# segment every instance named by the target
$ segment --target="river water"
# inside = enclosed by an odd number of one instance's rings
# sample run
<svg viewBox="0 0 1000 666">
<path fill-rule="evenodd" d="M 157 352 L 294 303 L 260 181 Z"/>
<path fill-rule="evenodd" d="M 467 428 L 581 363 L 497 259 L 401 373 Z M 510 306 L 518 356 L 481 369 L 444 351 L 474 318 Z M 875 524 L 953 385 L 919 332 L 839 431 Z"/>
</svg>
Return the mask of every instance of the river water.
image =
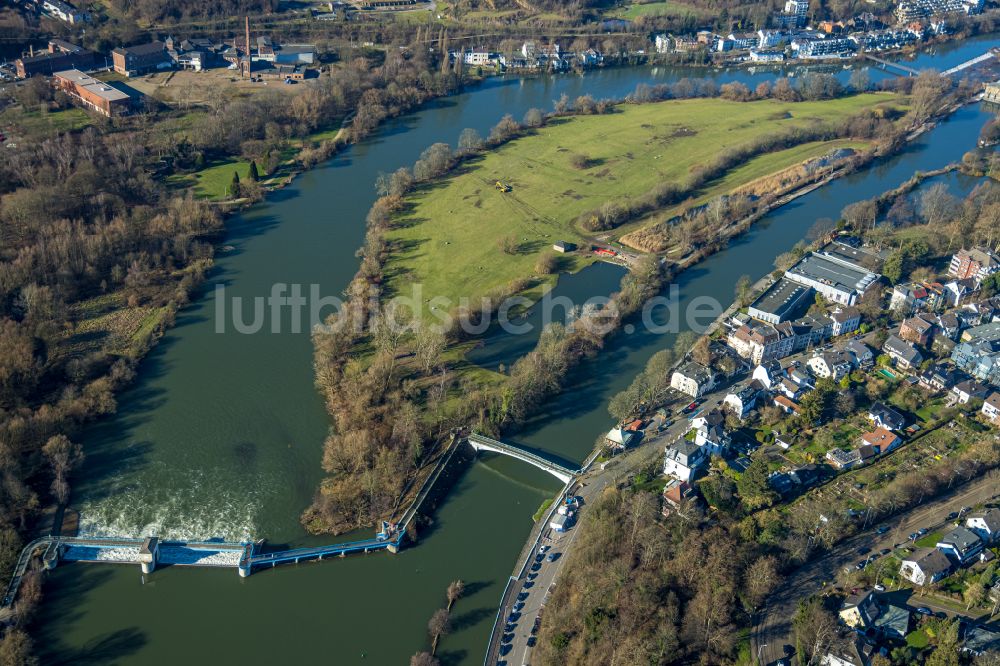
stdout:
<svg viewBox="0 0 1000 666">
<path fill-rule="evenodd" d="M 318 285 L 323 295 L 337 295 L 354 274 L 376 175 L 413 162 L 423 148 L 437 141 L 455 142 L 461 129 L 470 126 L 485 134 L 504 112 L 519 117 L 530 107 L 550 108 L 560 94 L 619 98 L 641 82 L 666 82 L 688 75 L 757 83 L 775 72 L 685 70 L 661 67 L 614 69 L 578 76 L 490 81 L 464 94 L 432 103 L 417 113 L 389 122 L 376 134 L 228 223 L 227 251 L 220 254 L 205 294 L 180 314 L 176 325 L 141 365 L 138 382 L 120 396 L 118 414 L 91 427 L 83 438 L 89 459 L 74 485 L 74 501 L 83 511 L 85 531 L 98 534 L 156 534 L 180 538 L 267 538 L 270 544 L 306 545 L 330 541 L 306 536 L 297 521 L 320 480 L 319 458 L 328 420 L 313 383 L 309 335 L 292 333 L 286 320 L 279 331 L 242 334 L 216 316 L 221 302 L 231 312 L 233 297 L 267 296 L 275 283 Z M 444 601 L 445 586 L 456 577 L 467 581 L 467 595 L 453 609 L 454 630 L 442 642 L 438 654 L 446 664 L 480 662 L 500 594 L 531 525 L 531 515 L 559 484 L 540 471 L 509 459 L 491 457 L 460 472 L 419 545 L 394 556 L 383 554 L 281 568 L 241 579 L 231 570 L 165 568 L 143 579 L 137 568 L 77 564 L 60 567 L 49 578 L 36 636 L 45 661 L 108 664 L 300 662 L 399 664 L 428 645 L 425 622 Z M 710 296 L 728 304 L 740 275 L 758 278 L 821 217 L 836 217 L 843 205 L 898 185 L 915 171 L 932 169 L 958 159 L 973 145 L 987 114 L 975 106 L 964 108 L 900 154 L 799 199 L 766 217 L 748 234 L 678 279 L 681 308 L 695 296 Z M 609 397 L 628 384 L 655 351 L 672 343 L 674 335 L 641 331 L 614 336 L 600 357 L 577 368 L 565 392 L 515 439 L 570 459 L 581 460 L 610 423 L 606 408 Z M 920 65 L 945 69 L 996 46 L 1000 40 L 988 37 L 921 57 Z M 573 292 L 607 293 L 617 275 L 601 268 L 588 278 L 561 286 Z M 216 284 L 225 286 L 225 299 L 217 298 Z"/>
</svg>

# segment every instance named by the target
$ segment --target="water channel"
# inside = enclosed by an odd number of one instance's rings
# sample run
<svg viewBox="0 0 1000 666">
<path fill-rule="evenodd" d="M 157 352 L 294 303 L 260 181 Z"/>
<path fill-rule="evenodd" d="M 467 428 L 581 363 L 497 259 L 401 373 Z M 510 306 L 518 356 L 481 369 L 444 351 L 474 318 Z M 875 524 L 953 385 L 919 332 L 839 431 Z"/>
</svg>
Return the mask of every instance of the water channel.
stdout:
<svg viewBox="0 0 1000 666">
<path fill-rule="evenodd" d="M 319 459 L 328 420 L 313 383 L 309 335 L 290 332 L 287 320 L 279 332 L 238 333 L 231 321 L 218 333 L 216 284 L 225 285 L 228 310 L 232 297 L 268 296 L 274 283 L 318 285 L 323 295 L 338 295 L 354 273 L 376 175 L 413 162 L 423 148 L 437 141 L 455 142 L 461 129 L 470 126 L 485 134 L 504 112 L 519 117 L 530 107 L 550 108 L 560 94 L 619 98 L 642 82 L 667 82 L 687 75 L 756 83 L 776 73 L 643 67 L 604 70 L 586 75 L 495 80 L 386 124 L 374 137 L 304 175 L 259 206 L 229 221 L 226 252 L 220 253 L 205 294 L 179 314 L 177 324 L 141 365 L 138 382 L 119 396 L 118 414 L 89 428 L 84 440 L 89 459 L 74 485 L 74 500 L 83 513 L 85 531 L 97 534 L 159 534 L 171 537 L 267 538 L 270 544 L 305 545 L 330 541 L 306 536 L 297 521 L 320 480 Z M 66 565 L 48 577 L 45 602 L 34 633 L 46 663 L 142 664 L 179 663 L 293 663 L 316 659 L 339 664 L 398 664 L 428 645 L 425 626 L 451 579 L 464 578 L 468 593 L 453 608 L 454 631 L 443 640 L 438 654 L 447 665 L 480 663 L 501 592 L 540 503 L 558 487 L 555 479 L 511 459 L 487 458 L 460 475 L 419 545 L 396 556 L 381 554 L 281 568 L 239 579 L 234 571 L 167 568 L 143 579 L 137 567 Z M 701 294 L 728 303 L 739 275 L 758 277 L 772 269 L 773 258 L 799 240 L 818 217 L 835 217 L 843 205 L 898 185 L 917 170 L 929 170 L 956 160 L 971 147 L 988 115 L 977 106 L 966 107 L 895 156 L 801 198 L 770 215 L 724 251 L 679 276 L 680 305 Z M 583 458 L 610 423 L 606 408 L 609 397 L 627 385 L 654 352 L 672 343 L 674 335 L 640 331 L 615 336 L 598 359 L 577 368 L 565 392 L 515 439 L 575 461 Z M 920 65 L 945 70 L 1000 43 L 994 36 L 921 56 Z M 567 283 L 566 289 L 605 293 L 617 282 L 608 271 L 598 270 L 593 284 Z"/>
</svg>

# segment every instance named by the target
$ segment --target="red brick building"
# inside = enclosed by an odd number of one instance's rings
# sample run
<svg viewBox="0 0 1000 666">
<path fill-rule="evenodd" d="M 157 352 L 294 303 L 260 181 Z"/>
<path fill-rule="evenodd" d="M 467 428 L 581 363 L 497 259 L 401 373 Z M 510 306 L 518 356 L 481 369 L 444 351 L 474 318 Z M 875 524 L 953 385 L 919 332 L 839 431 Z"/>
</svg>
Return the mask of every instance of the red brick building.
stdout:
<svg viewBox="0 0 1000 666">
<path fill-rule="evenodd" d="M 72 69 L 66 71 L 58 72 L 53 75 L 53 83 L 56 88 L 68 95 L 81 105 L 108 117 L 126 115 L 132 111 L 136 100 L 126 93 L 104 82 L 98 80 L 78 70 Z"/>
</svg>

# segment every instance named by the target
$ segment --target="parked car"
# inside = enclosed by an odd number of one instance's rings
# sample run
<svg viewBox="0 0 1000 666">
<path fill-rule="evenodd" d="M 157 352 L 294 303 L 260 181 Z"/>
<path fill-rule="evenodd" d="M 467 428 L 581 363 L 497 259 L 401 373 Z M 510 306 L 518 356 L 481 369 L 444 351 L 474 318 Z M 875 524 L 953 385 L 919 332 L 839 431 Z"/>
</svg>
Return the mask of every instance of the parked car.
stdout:
<svg viewBox="0 0 1000 666">
<path fill-rule="evenodd" d="M 891 549 L 887 548 L 885 548 L 880 551 L 879 550 L 879 554 L 883 556 L 887 555 L 891 553 Z"/>
<path fill-rule="evenodd" d="M 911 541 L 914 541 L 921 535 L 915 532 L 909 535 L 908 539 Z"/>
<path fill-rule="evenodd" d="M 881 592 L 885 592 L 886 589 L 884 585 L 880 584 L 877 584 L 872 588 L 876 591 Z"/>
<path fill-rule="evenodd" d="M 924 607 L 919 607 L 915 609 L 918 614 L 926 615 L 928 616 L 933 615 L 933 613 L 930 608 Z"/>
<path fill-rule="evenodd" d="M 857 553 L 860 555 L 864 555 L 870 552 L 870 548 L 863 546 L 859 548 L 858 547 Z"/>
<path fill-rule="evenodd" d="M 858 570 L 862 570 L 867 566 L 868 562 L 868 560 L 864 560 L 858 563 L 857 563 L 855 568 Z"/>
<path fill-rule="evenodd" d="M 880 526 L 876 531 L 877 534 L 881 535 L 886 533 L 890 530 L 890 526 Z"/>
<path fill-rule="evenodd" d="M 946 518 L 946 521 L 950 521 L 955 519 L 959 516 L 958 512 L 950 512 Z"/>
<path fill-rule="evenodd" d="M 546 559 L 549 562 L 553 562 L 557 559 L 559 554 L 554 552 L 553 553 L 549 553 Z"/>
<path fill-rule="evenodd" d="M 917 532 L 918 536 L 923 536 L 929 533 L 929 529 L 927 528 L 920 528 Z"/>
<path fill-rule="evenodd" d="M 539 550 L 540 553 L 544 553 L 548 551 L 550 549 L 550 545 L 542 545 Z"/>
</svg>

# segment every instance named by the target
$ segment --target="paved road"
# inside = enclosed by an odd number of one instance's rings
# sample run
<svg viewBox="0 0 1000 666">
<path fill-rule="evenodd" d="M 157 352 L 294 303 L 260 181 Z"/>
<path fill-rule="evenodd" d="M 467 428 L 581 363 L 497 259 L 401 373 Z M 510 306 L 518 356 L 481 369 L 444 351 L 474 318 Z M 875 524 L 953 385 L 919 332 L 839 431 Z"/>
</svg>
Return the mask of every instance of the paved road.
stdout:
<svg viewBox="0 0 1000 666">
<path fill-rule="evenodd" d="M 967 483 L 958 486 L 947 494 L 928 502 L 901 516 L 896 516 L 874 525 L 868 530 L 845 541 L 822 557 L 796 570 L 783 582 L 780 592 L 772 595 L 767 604 L 756 616 L 752 638 L 752 650 L 758 657 L 759 665 L 769 665 L 786 656 L 785 647 L 794 645 L 792 622 L 799 601 L 823 589 L 824 581 L 829 585 L 844 567 L 853 566 L 865 557 L 857 553 L 859 548 L 866 547 L 874 552 L 907 542 L 907 535 L 921 528 L 933 529 L 945 523 L 945 517 L 951 512 L 989 500 L 995 496 L 1000 488 L 1000 475 L 992 472 Z M 910 606 L 924 606 L 954 614 L 952 610 L 918 598 Z M 907 593 L 888 593 L 898 602 L 909 599 Z M 875 530 L 882 525 L 890 526 L 891 530 L 883 535 L 876 535 Z"/>
</svg>

